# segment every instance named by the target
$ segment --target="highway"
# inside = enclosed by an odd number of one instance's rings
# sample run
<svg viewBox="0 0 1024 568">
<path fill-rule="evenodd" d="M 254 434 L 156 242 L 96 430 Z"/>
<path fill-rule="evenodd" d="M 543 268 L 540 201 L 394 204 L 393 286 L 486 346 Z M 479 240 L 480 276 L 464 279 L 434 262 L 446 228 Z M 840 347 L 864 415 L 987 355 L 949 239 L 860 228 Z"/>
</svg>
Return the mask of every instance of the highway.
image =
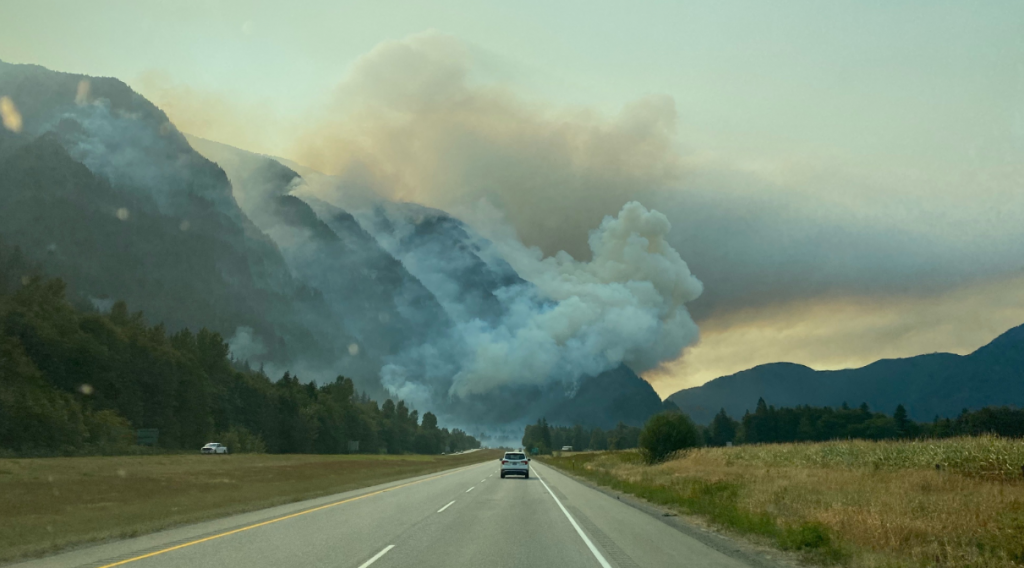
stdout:
<svg viewBox="0 0 1024 568">
<path fill-rule="evenodd" d="M 286 567 L 375 568 L 404 567 L 472 568 L 483 567 L 631 568 L 642 567 L 747 568 L 748 564 L 724 554 L 647 514 L 606 494 L 586 486 L 534 460 L 530 480 L 519 477 L 500 478 L 496 461 L 332 496 L 178 528 L 136 538 L 88 547 L 16 565 L 22 568 L 63 568 L 78 567 L 183 568 L 202 567 L 235 568 Z"/>
</svg>

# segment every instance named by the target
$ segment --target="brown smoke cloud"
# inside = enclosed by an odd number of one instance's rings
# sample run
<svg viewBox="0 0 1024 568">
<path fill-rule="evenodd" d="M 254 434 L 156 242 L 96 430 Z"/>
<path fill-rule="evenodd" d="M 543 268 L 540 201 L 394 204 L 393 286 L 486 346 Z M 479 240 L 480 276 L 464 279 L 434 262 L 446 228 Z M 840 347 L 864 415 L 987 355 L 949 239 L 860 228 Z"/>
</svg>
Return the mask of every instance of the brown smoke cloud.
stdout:
<svg viewBox="0 0 1024 568">
<path fill-rule="evenodd" d="M 673 225 L 667 240 L 705 285 L 703 296 L 687 306 L 706 334 L 702 343 L 689 349 L 684 361 L 649 376 L 659 383 L 684 385 L 672 377 L 688 376 L 700 382 L 742 366 L 784 359 L 828 368 L 841 363 L 830 345 L 850 345 L 857 363 L 877 353 L 906 356 L 928 349 L 932 338 L 911 334 L 894 342 L 884 313 L 903 313 L 909 322 L 925 322 L 913 298 L 957 304 L 952 292 L 1015 278 L 1024 254 L 1024 233 L 1003 220 L 1023 210 L 1019 168 L 994 177 L 949 179 L 923 172 L 888 173 L 870 164 L 848 170 L 821 163 L 730 162 L 728 155 L 713 159 L 685 151 L 686 125 L 670 96 L 645 96 L 610 116 L 587 108 L 559 106 L 527 98 L 507 85 L 491 82 L 478 74 L 473 48 L 452 37 L 432 32 L 382 44 L 354 62 L 325 107 L 308 110 L 298 122 L 279 121 L 271 111 L 178 87 L 164 89 L 163 107 L 183 130 L 252 150 L 275 154 L 272 145 L 285 145 L 284 156 L 335 178 L 315 185 L 323 198 L 342 203 L 357 193 L 415 202 L 448 211 L 472 223 L 471 213 L 483 199 L 501 211 L 525 245 L 539 247 L 549 256 L 563 249 L 579 260 L 589 260 L 588 233 L 632 199 L 665 214 Z M 990 330 L 984 324 L 990 304 L 977 304 L 977 311 L 943 312 L 978 324 L 950 330 L 944 348 L 961 352 Z M 844 320 L 848 304 L 880 306 L 873 324 L 863 318 Z M 996 287 L 992 293 L 1013 301 L 1008 288 Z"/>
<path fill-rule="evenodd" d="M 465 47 L 454 38 L 429 32 L 405 40 L 384 43 L 356 62 L 348 78 L 340 85 L 333 106 L 314 130 L 303 135 L 294 153 L 296 160 L 326 173 L 342 176 L 357 175 L 389 199 L 411 201 L 451 211 L 485 197 L 502 210 L 528 246 L 539 246 L 549 255 L 563 249 L 577 257 L 587 257 L 586 236 L 607 215 L 616 213 L 639 190 L 658 188 L 678 180 L 684 169 L 675 141 L 677 117 L 672 99 L 660 96 L 646 98 L 629 105 L 611 119 L 585 109 L 556 109 L 528 102 L 500 86 L 475 84 Z"/>
<path fill-rule="evenodd" d="M 266 102 L 241 101 L 212 91 L 195 88 L 175 81 L 169 76 L 161 72 L 151 71 L 140 76 L 133 86 L 141 93 L 165 112 L 172 123 L 180 130 L 199 137 L 219 141 L 226 144 L 270 155 L 280 154 L 287 145 L 289 125 L 277 108 Z M 84 96 L 88 96 L 88 87 L 86 83 Z M 81 85 L 78 96 L 82 96 Z"/>
</svg>

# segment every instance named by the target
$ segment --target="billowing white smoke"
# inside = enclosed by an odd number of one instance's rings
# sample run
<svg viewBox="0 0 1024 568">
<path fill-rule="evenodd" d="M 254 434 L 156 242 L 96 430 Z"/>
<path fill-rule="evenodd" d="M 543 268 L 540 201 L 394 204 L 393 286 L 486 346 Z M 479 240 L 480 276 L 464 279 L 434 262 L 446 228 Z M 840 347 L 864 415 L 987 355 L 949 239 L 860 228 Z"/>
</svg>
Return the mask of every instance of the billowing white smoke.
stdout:
<svg viewBox="0 0 1024 568">
<path fill-rule="evenodd" d="M 266 348 L 262 340 L 256 335 L 251 327 L 245 326 L 239 326 L 233 335 L 228 341 L 229 349 L 232 358 L 243 361 L 256 359 L 265 354 Z"/>
<path fill-rule="evenodd" d="M 563 252 L 548 258 L 538 249 L 524 246 L 494 208 L 483 202 L 464 216 L 528 284 L 512 284 L 494 292 L 504 308 L 496 321 L 472 318 L 457 321 L 450 337 L 397 356 L 381 370 L 385 388 L 414 400 L 440 395 L 438 387 L 447 382 L 447 395 L 452 397 L 485 394 L 500 388 L 560 383 L 571 393 L 582 377 L 596 375 L 624 364 L 640 373 L 678 356 L 682 349 L 696 340 L 699 333 L 684 304 L 699 297 L 703 287 L 677 252 L 665 241 L 671 227 L 667 217 L 636 202 L 627 203 L 616 217 L 607 217 L 588 237 L 593 260 L 580 262 Z"/>
</svg>

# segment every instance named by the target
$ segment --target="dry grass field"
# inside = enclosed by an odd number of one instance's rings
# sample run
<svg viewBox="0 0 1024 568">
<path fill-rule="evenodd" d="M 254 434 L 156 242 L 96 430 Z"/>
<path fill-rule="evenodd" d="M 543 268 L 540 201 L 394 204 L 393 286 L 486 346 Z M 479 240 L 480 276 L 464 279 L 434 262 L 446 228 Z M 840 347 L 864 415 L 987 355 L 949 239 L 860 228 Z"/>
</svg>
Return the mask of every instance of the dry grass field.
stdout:
<svg viewBox="0 0 1024 568">
<path fill-rule="evenodd" d="M 993 438 L 965 438 L 949 440 L 916 442 L 841 442 L 747 446 L 697 449 L 655 466 L 645 466 L 634 452 L 569 455 L 551 459 L 552 464 L 592 480 L 670 507 L 754 540 L 799 553 L 809 562 L 863 568 L 929 567 L 1018 568 L 1024 565 L 1024 481 L 1020 470 L 1024 462 L 1024 441 Z"/>
<path fill-rule="evenodd" d="M 182 455 L 21 459 L 0 459 L 0 562 L 44 554 L 82 543 L 134 536 L 174 526 L 335 493 L 497 458 L 499 451 L 485 450 L 450 456 L 306 455 L 266 455 L 244 454 L 225 456 Z"/>
</svg>

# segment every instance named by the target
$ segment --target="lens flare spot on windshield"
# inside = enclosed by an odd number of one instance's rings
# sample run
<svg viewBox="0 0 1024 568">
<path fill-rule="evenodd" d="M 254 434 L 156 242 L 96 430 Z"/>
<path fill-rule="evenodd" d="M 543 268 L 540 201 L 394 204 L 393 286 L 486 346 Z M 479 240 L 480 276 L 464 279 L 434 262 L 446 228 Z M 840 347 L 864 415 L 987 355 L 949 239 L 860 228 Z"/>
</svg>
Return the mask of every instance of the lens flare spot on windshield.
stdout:
<svg viewBox="0 0 1024 568">
<path fill-rule="evenodd" d="M 122 221 L 127 221 L 130 215 L 128 208 L 123 207 L 116 210 L 115 214 L 118 219 Z"/>
<path fill-rule="evenodd" d="M 358 344 L 354 343 L 348 345 L 348 351 L 351 356 L 355 356 L 359 354 L 360 349 Z"/>
<path fill-rule="evenodd" d="M 80 106 L 88 103 L 91 87 L 90 81 L 86 79 L 82 79 L 78 84 L 75 99 L 75 103 Z"/>
<path fill-rule="evenodd" d="M 22 117 L 13 101 L 10 97 L 5 96 L 0 99 L 0 119 L 7 130 L 17 133 L 21 132 L 23 126 Z"/>
</svg>

